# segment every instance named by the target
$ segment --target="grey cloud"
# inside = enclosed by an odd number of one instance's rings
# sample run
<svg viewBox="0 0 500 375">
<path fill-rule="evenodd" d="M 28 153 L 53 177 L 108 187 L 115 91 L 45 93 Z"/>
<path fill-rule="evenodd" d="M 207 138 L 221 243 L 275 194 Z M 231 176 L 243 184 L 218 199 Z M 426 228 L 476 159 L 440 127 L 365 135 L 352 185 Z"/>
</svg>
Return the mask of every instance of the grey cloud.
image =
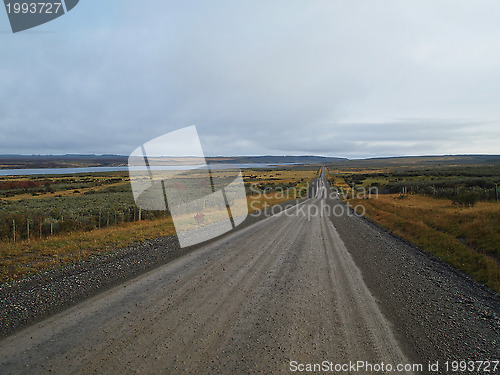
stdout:
<svg viewBox="0 0 500 375">
<path fill-rule="evenodd" d="M 0 64 L 0 153 L 62 153 L 66 152 L 127 153 L 147 140 L 184 126 L 197 125 L 207 154 L 317 154 L 356 157 L 432 153 L 498 153 L 500 112 L 497 102 L 500 85 L 500 54 L 493 44 L 500 42 L 500 25 L 492 15 L 500 11 L 500 3 L 494 2 L 415 1 L 402 3 L 398 1 L 269 1 L 156 2 L 154 7 L 137 7 L 137 3 L 109 0 L 104 7 L 99 0 L 87 0 L 58 23 L 46 24 L 51 34 L 0 35 L 4 55 Z"/>
</svg>

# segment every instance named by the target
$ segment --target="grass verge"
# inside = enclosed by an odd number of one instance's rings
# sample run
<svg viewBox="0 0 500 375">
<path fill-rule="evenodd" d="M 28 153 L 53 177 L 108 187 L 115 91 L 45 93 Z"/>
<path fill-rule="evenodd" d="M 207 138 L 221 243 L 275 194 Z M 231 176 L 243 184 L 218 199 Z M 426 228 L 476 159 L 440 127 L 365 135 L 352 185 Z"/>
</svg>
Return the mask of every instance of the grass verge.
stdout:
<svg viewBox="0 0 500 375">
<path fill-rule="evenodd" d="M 125 223 L 119 226 L 97 229 L 87 232 L 78 232 L 58 234 L 51 237 L 29 241 L 25 240 L 14 243 L 10 242 L 1 244 L 0 257 L 0 283 L 16 280 L 33 274 L 57 268 L 75 262 L 105 253 L 118 247 L 125 247 L 134 243 L 163 236 L 173 235 L 175 233 L 171 216 L 150 221 Z"/>
<path fill-rule="evenodd" d="M 467 208 L 462 208 L 452 205 L 450 201 L 445 199 L 439 199 L 418 195 L 405 195 L 389 194 L 370 199 L 349 199 L 350 206 L 363 205 L 367 217 L 387 229 L 436 256 L 482 283 L 500 293 L 500 204 L 493 202 L 479 202 L 475 207 Z"/>
</svg>

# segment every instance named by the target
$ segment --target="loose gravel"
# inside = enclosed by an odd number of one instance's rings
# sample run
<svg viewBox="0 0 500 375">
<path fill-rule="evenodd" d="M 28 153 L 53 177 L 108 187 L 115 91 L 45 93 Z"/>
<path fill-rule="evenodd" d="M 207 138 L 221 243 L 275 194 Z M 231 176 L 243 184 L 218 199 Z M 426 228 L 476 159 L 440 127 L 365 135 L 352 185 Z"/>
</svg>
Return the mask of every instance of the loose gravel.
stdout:
<svg viewBox="0 0 500 375">
<path fill-rule="evenodd" d="M 94 257 L 65 267 L 34 275 L 17 281 L 6 283 L 0 285 L 0 337 L 5 337 L 29 325 L 36 323 L 53 314 L 63 310 L 77 303 L 171 261 L 198 248 L 200 244 L 182 249 L 179 244 L 176 236 L 167 236 L 149 240 L 123 248 L 118 248 L 103 255 Z M 239 230 L 270 215 L 268 211 L 252 212 L 239 227 Z M 289 201 L 279 205 L 281 209 L 285 209 L 301 201 Z M 204 242 L 204 245 L 216 240 Z"/>
</svg>

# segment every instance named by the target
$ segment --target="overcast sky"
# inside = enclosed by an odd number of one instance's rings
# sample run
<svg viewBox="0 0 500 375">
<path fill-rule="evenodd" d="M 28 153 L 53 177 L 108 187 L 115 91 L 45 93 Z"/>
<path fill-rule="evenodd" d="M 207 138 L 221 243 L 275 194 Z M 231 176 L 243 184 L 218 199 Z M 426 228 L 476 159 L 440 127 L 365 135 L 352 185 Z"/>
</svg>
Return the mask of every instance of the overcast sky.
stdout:
<svg viewBox="0 0 500 375">
<path fill-rule="evenodd" d="M 180 128 L 196 124 L 206 155 L 311 154 L 350 157 L 449 154 L 500 154 L 500 1 L 496 0 L 376 0 L 272 0 L 182 1 L 82 0 L 71 12 L 45 25 L 12 35 L 5 10 L 0 10 L 0 153 L 48 154 L 75 153 L 109 153 L 128 154 L 146 141 Z"/>
</svg>

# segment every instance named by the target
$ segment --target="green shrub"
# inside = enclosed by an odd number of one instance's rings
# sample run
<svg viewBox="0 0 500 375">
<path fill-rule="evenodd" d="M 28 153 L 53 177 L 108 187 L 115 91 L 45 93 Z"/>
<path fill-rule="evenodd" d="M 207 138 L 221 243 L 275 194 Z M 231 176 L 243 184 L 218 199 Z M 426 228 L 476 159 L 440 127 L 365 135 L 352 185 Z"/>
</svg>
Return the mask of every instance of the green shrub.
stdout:
<svg viewBox="0 0 500 375">
<path fill-rule="evenodd" d="M 477 195 L 472 192 L 461 192 L 455 196 L 452 202 L 454 205 L 458 205 L 462 207 L 472 207 L 476 204 L 477 200 Z"/>
</svg>

